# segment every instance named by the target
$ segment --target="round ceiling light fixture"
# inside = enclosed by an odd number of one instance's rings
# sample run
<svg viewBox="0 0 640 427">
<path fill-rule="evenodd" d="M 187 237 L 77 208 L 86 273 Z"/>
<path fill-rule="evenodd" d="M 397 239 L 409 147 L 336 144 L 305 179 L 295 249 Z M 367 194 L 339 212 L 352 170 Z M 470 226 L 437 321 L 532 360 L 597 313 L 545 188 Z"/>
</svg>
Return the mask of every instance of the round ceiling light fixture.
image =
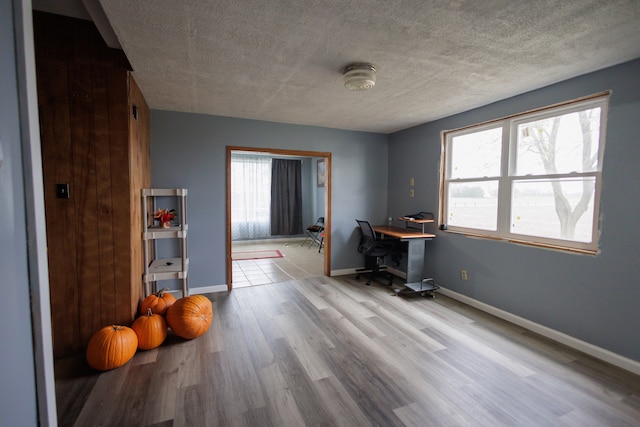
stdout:
<svg viewBox="0 0 640 427">
<path fill-rule="evenodd" d="M 376 69 L 374 65 L 369 63 L 354 63 L 346 66 L 343 70 L 344 85 L 347 89 L 357 91 L 367 90 L 372 88 L 375 86 L 376 74 Z"/>
</svg>

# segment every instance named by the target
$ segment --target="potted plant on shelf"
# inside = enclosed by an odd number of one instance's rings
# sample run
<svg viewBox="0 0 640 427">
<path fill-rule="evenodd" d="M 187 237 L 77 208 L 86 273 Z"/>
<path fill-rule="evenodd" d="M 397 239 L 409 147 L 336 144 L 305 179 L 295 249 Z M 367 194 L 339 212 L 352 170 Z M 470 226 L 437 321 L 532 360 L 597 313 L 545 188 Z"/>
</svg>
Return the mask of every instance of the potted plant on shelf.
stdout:
<svg viewBox="0 0 640 427">
<path fill-rule="evenodd" d="M 170 228 L 170 221 L 176 218 L 175 209 L 157 209 L 153 215 L 154 219 L 159 221 L 162 228 Z"/>
</svg>

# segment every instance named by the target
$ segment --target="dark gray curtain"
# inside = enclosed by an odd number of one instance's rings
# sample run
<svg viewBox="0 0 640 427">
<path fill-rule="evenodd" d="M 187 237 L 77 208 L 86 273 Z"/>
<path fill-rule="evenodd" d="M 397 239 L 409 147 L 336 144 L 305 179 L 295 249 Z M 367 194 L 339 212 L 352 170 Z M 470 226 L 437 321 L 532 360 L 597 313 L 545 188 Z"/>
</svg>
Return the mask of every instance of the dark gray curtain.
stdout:
<svg viewBox="0 0 640 427">
<path fill-rule="evenodd" d="M 284 235 L 298 235 L 303 233 L 302 216 L 301 162 L 300 160 L 272 159 L 272 166 L 271 195 L 271 236 Z"/>
</svg>

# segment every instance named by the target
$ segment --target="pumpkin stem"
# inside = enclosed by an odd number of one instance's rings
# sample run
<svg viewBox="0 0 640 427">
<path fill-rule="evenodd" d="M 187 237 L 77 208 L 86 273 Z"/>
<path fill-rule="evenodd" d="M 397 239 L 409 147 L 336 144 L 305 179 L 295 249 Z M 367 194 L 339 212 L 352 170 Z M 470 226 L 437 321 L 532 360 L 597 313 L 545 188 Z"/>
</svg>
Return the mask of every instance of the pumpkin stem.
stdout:
<svg viewBox="0 0 640 427">
<path fill-rule="evenodd" d="M 167 287 L 163 288 L 162 290 L 158 291 L 156 295 L 159 297 L 162 297 L 164 293 L 164 292 L 169 291 L 169 288 Z"/>
<path fill-rule="evenodd" d="M 147 315 L 148 317 L 152 316 L 153 312 L 152 314 L 152 310 L 153 309 L 149 308 L 147 310 Z"/>
<path fill-rule="evenodd" d="M 119 325 L 113 325 L 111 326 L 113 330 L 120 330 L 121 328 L 121 326 Z"/>
</svg>

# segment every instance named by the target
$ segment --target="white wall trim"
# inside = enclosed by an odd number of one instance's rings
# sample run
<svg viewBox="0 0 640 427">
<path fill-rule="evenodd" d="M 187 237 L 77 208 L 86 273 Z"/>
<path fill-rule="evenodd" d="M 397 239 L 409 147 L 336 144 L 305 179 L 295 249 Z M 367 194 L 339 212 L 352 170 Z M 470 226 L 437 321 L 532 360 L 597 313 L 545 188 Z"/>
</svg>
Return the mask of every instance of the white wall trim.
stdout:
<svg viewBox="0 0 640 427">
<path fill-rule="evenodd" d="M 395 276 L 405 279 L 406 279 L 406 272 L 401 270 L 395 269 L 397 268 L 387 266 L 387 271 L 391 273 Z"/>
<path fill-rule="evenodd" d="M 222 284 L 224 285 L 216 285 L 197 287 L 191 287 L 189 290 L 189 295 L 204 294 L 218 292 L 227 292 L 228 288 L 227 284 Z"/>
<path fill-rule="evenodd" d="M 625 357 L 558 331 L 505 311 L 456 292 L 441 287 L 438 291 L 444 295 L 473 307 L 548 338 L 608 363 L 640 376 L 640 362 Z"/>
<path fill-rule="evenodd" d="M 353 274 L 357 274 L 357 268 L 348 268 L 350 269 L 331 270 L 331 277 L 338 276 L 348 275 Z M 397 277 L 406 278 L 406 273 L 400 270 L 387 266 L 386 271 L 392 274 Z"/>
<path fill-rule="evenodd" d="M 332 276 L 330 277 L 347 275 L 353 274 L 356 274 L 356 268 L 348 268 L 350 269 L 331 270 L 330 275 Z"/>
<path fill-rule="evenodd" d="M 32 5 L 30 0 L 13 0 L 16 53 L 16 61 L 21 129 L 26 224 L 27 228 L 29 277 L 35 372 L 39 425 L 46 426 L 57 426 L 57 417 L 51 319 L 50 308 L 49 278 L 47 252 L 43 178 L 38 110 L 34 40 L 32 18 Z"/>
</svg>

